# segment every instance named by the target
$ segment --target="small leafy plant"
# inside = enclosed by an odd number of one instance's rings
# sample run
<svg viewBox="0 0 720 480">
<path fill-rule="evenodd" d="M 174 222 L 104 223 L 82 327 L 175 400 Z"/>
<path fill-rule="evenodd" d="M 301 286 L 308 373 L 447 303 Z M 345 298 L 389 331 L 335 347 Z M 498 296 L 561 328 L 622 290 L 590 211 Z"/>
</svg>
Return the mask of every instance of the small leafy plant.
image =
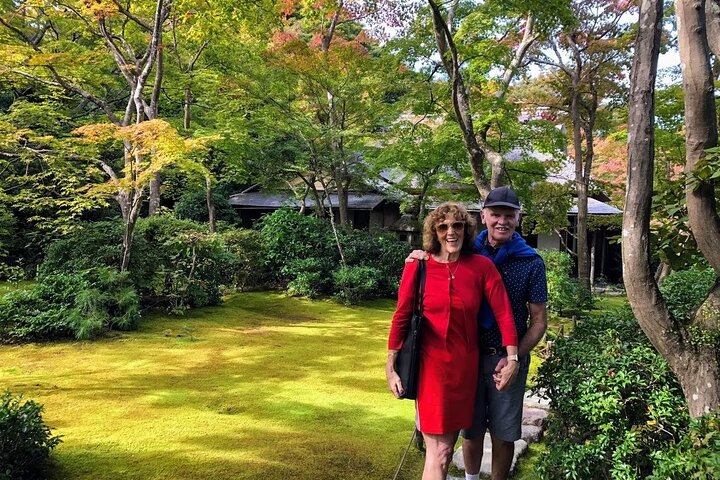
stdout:
<svg viewBox="0 0 720 480">
<path fill-rule="evenodd" d="M 23 401 L 21 396 L 16 396 L 7 391 L 0 397 L 0 480 L 14 480 L 43 478 L 48 466 L 49 457 L 51 452 L 61 441 L 60 436 L 53 436 L 49 427 L 44 424 L 41 414 L 44 407 L 31 400 Z"/>
</svg>

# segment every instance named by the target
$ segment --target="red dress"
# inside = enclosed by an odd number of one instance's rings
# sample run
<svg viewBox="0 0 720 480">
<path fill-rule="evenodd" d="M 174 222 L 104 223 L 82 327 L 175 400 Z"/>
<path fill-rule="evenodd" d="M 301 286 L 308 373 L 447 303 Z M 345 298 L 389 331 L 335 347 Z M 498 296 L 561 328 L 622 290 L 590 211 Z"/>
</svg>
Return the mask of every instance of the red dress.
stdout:
<svg viewBox="0 0 720 480">
<path fill-rule="evenodd" d="M 431 258 L 427 261 L 424 306 L 425 323 L 423 328 L 419 369 L 418 395 L 416 400 L 418 428 L 424 433 L 441 434 L 455 432 L 472 424 L 473 409 L 477 383 L 479 363 L 478 340 L 478 312 L 483 299 L 487 297 L 503 337 L 503 345 L 517 345 L 517 335 L 507 294 L 500 275 L 491 260 L 479 255 L 462 256 L 457 262 L 441 263 Z M 388 349 L 397 350 L 401 348 L 411 315 L 418 261 L 405 264 L 398 294 L 398 304 L 393 317 L 388 343 Z"/>
</svg>

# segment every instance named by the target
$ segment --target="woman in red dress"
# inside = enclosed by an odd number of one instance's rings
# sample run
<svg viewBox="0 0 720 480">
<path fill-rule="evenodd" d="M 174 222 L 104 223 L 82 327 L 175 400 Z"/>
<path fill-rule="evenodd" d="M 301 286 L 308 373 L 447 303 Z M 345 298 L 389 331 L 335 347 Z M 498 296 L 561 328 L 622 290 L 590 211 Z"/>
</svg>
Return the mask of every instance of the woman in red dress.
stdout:
<svg viewBox="0 0 720 480">
<path fill-rule="evenodd" d="M 473 408 L 477 385 L 479 362 L 478 339 L 478 311 L 484 298 L 489 302 L 501 332 L 508 355 L 517 354 L 517 335 L 507 294 L 500 275 L 490 259 L 472 254 L 476 222 L 461 204 L 449 202 L 439 206 L 425 218 L 423 234 L 424 247 L 430 255 L 426 267 L 425 295 L 423 300 L 425 321 L 423 328 L 416 409 L 416 423 L 423 436 L 427 451 L 422 480 L 445 480 L 459 431 L 472 425 Z M 415 279 L 418 261 L 405 264 L 398 294 L 398 301 L 389 336 L 386 375 L 390 390 L 398 398 L 402 392 L 402 385 L 394 367 L 412 313 Z"/>
</svg>

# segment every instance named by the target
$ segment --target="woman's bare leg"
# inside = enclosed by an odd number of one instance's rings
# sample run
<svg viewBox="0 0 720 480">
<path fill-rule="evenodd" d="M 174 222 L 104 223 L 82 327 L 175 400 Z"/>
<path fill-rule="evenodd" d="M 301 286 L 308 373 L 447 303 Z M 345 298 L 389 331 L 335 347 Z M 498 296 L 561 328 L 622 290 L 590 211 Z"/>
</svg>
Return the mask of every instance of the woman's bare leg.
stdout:
<svg viewBox="0 0 720 480">
<path fill-rule="evenodd" d="M 426 448 L 425 457 L 425 463 L 423 473 L 422 480 L 445 480 L 452 457 L 454 451 L 454 447 L 458 437 L 458 432 L 440 435 L 423 433 Z"/>
</svg>

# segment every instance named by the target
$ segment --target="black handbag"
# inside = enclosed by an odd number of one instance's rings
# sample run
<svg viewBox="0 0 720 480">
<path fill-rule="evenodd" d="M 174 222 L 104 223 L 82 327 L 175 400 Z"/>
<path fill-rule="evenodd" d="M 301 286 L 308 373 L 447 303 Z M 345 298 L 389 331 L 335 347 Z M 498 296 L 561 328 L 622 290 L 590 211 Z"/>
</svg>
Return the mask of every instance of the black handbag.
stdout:
<svg viewBox="0 0 720 480">
<path fill-rule="evenodd" d="M 417 395 L 418 379 L 422 331 L 424 321 L 423 310 L 423 301 L 425 286 L 426 266 L 424 261 L 419 261 L 418 271 L 416 276 L 415 291 L 413 302 L 413 311 L 409 327 L 407 331 L 401 348 L 396 359 L 395 368 L 396 373 L 399 375 L 404 392 L 400 398 L 407 399 L 416 399 Z"/>
</svg>

